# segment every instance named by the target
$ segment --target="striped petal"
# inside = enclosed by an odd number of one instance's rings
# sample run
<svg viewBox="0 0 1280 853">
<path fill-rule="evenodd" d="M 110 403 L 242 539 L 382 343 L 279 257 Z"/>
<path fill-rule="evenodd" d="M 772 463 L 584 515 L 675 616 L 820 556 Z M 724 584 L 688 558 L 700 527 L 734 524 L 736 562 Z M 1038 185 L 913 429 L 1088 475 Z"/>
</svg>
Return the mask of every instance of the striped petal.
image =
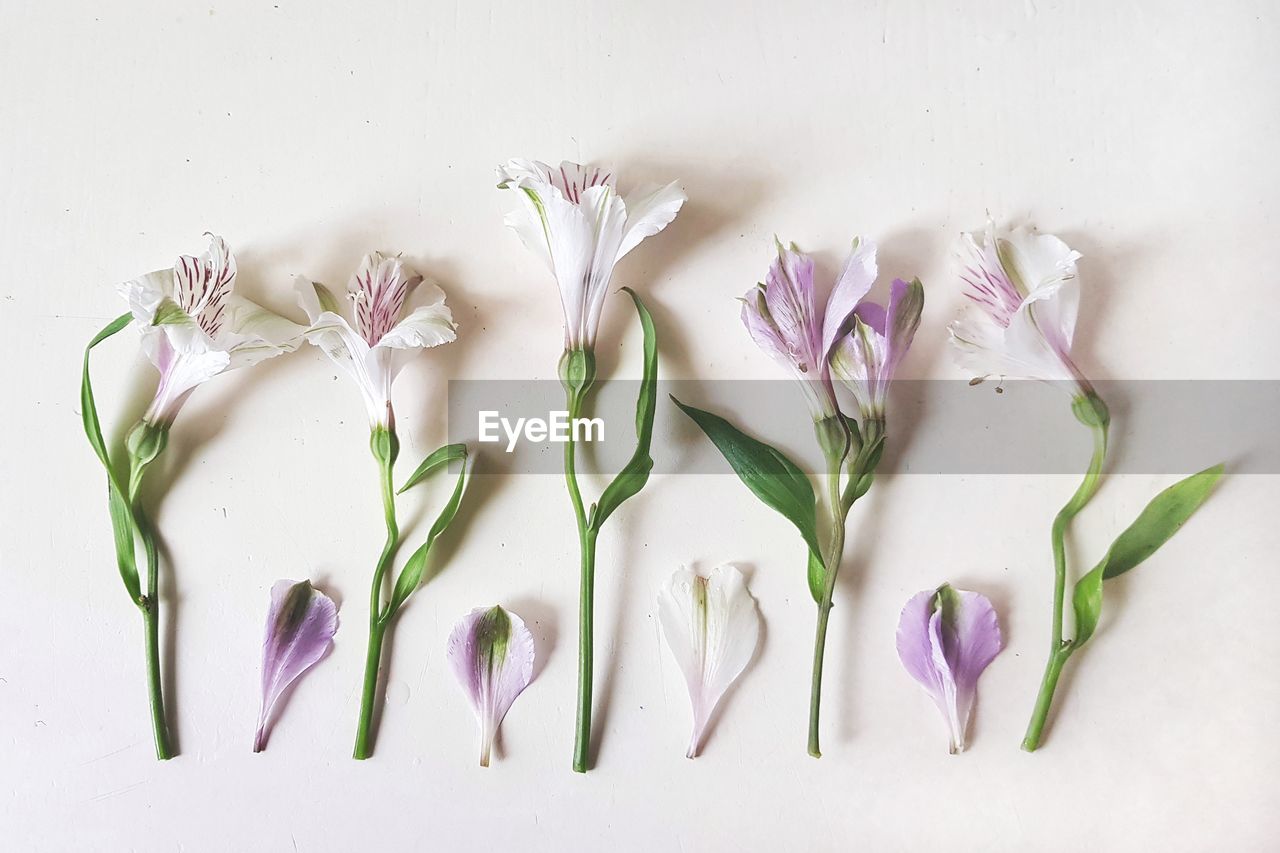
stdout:
<svg viewBox="0 0 1280 853">
<path fill-rule="evenodd" d="M 897 632 L 897 648 L 900 659 L 912 678 L 923 686 L 944 716 L 949 732 L 950 752 L 954 754 L 965 750 L 966 732 L 975 697 L 978 678 L 1004 646 L 996 613 L 989 599 L 978 593 L 954 589 L 946 583 L 937 589 L 920 592 L 910 599 L 902 612 Z"/>
<path fill-rule="evenodd" d="M 684 569 L 675 572 L 659 592 L 658 606 L 663 635 L 686 679 L 693 710 L 692 734 L 686 756 L 693 759 L 698 754 L 707 724 L 722 696 L 750 662 L 758 642 L 761 619 L 740 571 L 731 564 L 715 568 L 706 578 Z"/>
<path fill-rule="evenodd" d="M 275 708 L 285 691 L 296 679 L 326 656 L 331 649 L 338 624 L 336 605 L 331 599 L 313 587 L 309 581 L 279 580 L 272 588 L 263 649 L 262 674 L 262 702 L 254 745 L 254 752 L 261 752 L 265 747 L 270 719 Z"/>
<path fill-rule="evenodd" d="M 473 706 L 481 728 L 480 766 L 489 767 L 492 746 L 499 726 L 513 702 L 532 680 L 535 650 L 532 636 L 521 618 L 499 606 L 474 609 L 455 626 L 448 640 L 447 653 L 449 662 Z"/>
</svg>

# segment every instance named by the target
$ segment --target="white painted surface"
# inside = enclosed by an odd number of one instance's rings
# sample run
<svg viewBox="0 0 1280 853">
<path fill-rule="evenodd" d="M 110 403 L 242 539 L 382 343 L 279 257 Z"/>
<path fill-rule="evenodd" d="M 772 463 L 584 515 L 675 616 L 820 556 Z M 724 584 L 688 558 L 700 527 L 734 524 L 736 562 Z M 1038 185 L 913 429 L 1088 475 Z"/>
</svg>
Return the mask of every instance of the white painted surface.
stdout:
<svg viewBox="0 0 1280 853">
<path fill-rule="evenodd" d="M 1040 672 L 1049 611 L 1048 520 L 1073 486 L 1068 477 L 891 477 L 854 514 L 855 570 L 842 581 L 829 659 L 826 758 L 803 754 L 811 618 L 793 532 L 728 477 L 658 477 L 616 516 L 600 542 L 600 762 L 588 777 L 570 774 L 576 585 L 570 508 L 554 476 L 481 483 L 449 564 L 399 620 L 385 721 L 374 761 L 350 761 L 368 572 L 382 535 L 358 394 L 312 350 L 203 387 L 175 427 L 158 519 L 171 552 L 178 675 L 169 683 L 182 756 L 163 766 L 152 760 L 144 707 L 140 627 L 113 569 L 102 478 L 80 431 L 76 385 L 82 344 L 120 308 L 111 285 L 201 247 L 200 232 L 216 228 L 239 249 L 242 290 L 284 311 L 295 272 L 340 284 L 367 249 L 402 251 L 447 287 L 463 340 L 419 360 L 396 388 L 409 459 L 442 440 L 445 378 L 553 378 L 561 337 L 554 285 L 500 222 L 509 200 L 493 189 L 492 167 L 510 155 L 612 161 L 631 179 L 681 178 L 691 200 L 676 224 L 626 260 L 617 279 L 643 291 L 659 320 L 667 376 L 778 376 L 741 331 L 732 299 L 763 274 L 774 231 L 814 249 L 829 269 L 853 232 L 879 236 L 886 274 L 919 274 L 930 288 L 924 324 L 905 373 L 953 378 L 942 331 L 961 299 L 946 274 L 949 240 L 985 217 L 1028 217 L 1084 252 L 1083 364 L 1100 377 L 1277 379 L 1275 224 L 1280 216 L 1278 15 L 1270 2 L 692 3 L 547 3 L 3 3 L 0 34 L 0 238 L 5 416 L 0 425 L 0 812 L 6 850 L 583 849 L 644 850 L 1267 850 L 1280 844 L 1273 794 L 1280 755 L 1273 586 L 1277 545 L 1275 478 L 1232 478 L 1157 560 L 1110 590 L 1106 630 L 1075 664 L 1045 751 L 1030 757 L 1016 749 Z M 681 681 L 658 637 L 652 602 L 658 582 L 681 562 L 705 568 L 731 558 L 748 569 L 768 627 L 764 646 L 696 763 L 682 758 L 689 715 Z M 985 675 L 970 753 L 950 758 L 935 709 L 900 669 L 891 643 L 898 610 L 909 594 L 945 579 L 988 592 L 1002 609 L 1010 646 Z M 505 724 L 502 754 L 490 770 L 478 769 L 471 714 L 441 653 L 451 623 L 472 606 L 500 600 L 522 613 L 541 641 L 545 667 Z M 337 650 L 292 696 L 266 754 L 251 755 L 261 623 L 272 581 L 310 574 L 344 601 Z M 1094 556 L 1168 477 L 1113 478 L 1077 526 L 1080 552 Z M 97 368 L 104 418 L 119 424 L 150 376 L 123 338 L 104 347 Z M 604 369 L 635 376 L 639 339 L 626 304 L 613 300 L 606 317 Z"/>
</svg>

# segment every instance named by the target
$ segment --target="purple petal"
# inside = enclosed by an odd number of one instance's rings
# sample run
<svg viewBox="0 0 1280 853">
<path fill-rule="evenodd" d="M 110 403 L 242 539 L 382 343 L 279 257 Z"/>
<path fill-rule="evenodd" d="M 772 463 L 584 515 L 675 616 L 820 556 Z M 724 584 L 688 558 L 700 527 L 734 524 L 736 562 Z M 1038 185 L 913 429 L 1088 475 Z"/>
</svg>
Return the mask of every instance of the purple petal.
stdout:
<svg viewBox="0 0 1280 853">
<path fill-rule="evenodd" d="M 898 365 L 909 349 L 919 325 L 924 301 L 923 287 L 918 279 L 909 283 L 901 279 L 895 279 L 891 286 L 890 299 L 880 331 L 886 338 L 885 363 L 880 372 L 880 381 L 886 386 L 892 379 Z"/>
<path fill-rule="evenodd" d="M 950 748 L 952 753 L 963 751 L 968 721 L 975 697 L 977 679 L 1002 648 L 1002 640 L 995 611 L 989 599 L 977 593 L 953 589 L 945 584 L 936 590 L 921 592 L 912 597 L 902 611 L 897 634 L 897 646 L 900 659 L 910 675 L 926 689 L 945 718 L 950 732 Z"/>
<path fill-rule="evenodd" d="M 535 651 L 532 635 L 519 617 L 499 606 L 474 609 L 455 626 L 448 640 L 447 653 L 450 664 L 472 704 L 481 725 L 481 766 L 488 766 L 493 741 L 499 725 L 513 702 L 532 680 Z"/>
<path fill-rule="evenodd" d="M 777 256 L 767 274 L 764 290 L 766 307 L 793 362 L 800 373 L 817 378 L 825 373 L 825 361 L 821 353 L 821 319 L 817 313 L 814 291 L 814 264 L 813 259 L 793 249 L 787 249 L 779 243 Z"/>
<path fill-rule="evenodd" d="M 787 343 L 783 339 L 768 310 L 764 286 L 758 285 L 750 290 L 742 299 L 741 319 L 754 343 L 764 352 L 785 365 L 792 366 L 792 361 Z"/>
<path fill-rule="evenodd" d="M 303 673 L 325 657 L 331 648 L 338 624 L 336 604 L 323 593 L 313 588 L 308 580 L 297 582 L 282 579 L 273 585 L 263 648 L 262 677 L 262 703 L 253 751 L 258 752 L 265 748 L 268 721 L 275 706 L 287 688 Z"/>
<path fill-rule="evenodd" d="M 876 244 L 872 241 L 859 238 L 855 241 L 850 254 L 832 290 L 826 306 L 821 338 L 821 357 L 824 365 L 829 358 L 835 346 L 850 330 L 855 309 L 871 289 L 877 275 Z"/>
<path fill-rule="evenodd" d="M 859 303 L 854 313 L 856 317 L 860 319 L 871 329 L 881 336 L 885 335 L 886 313 L 885 308 L 877 303 L 865 301 Z"/>
</svg>

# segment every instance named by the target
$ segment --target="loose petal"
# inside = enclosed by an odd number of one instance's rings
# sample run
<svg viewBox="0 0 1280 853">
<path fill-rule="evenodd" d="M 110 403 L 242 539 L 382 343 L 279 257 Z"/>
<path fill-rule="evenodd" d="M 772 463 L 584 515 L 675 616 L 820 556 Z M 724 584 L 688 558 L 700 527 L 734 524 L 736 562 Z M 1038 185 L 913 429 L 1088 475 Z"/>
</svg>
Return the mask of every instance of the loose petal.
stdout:
<svg viewBox="0 0 1280 853">
<path fill-rule="evenodd" d="M 727 689 L 746 667 L 754 654 L 759 639 L 760 617 L 740 571 L 731 564 L 714 569 L 707 579 L 683 569 L 674 573 L 660 591 L 658 598 L 659 618 L 667 644 L 685 676 L 693 709 L 693 728 L 686 757 L 693 758 L 698 754 L 705 729 L 713 711 Z"/>
<path fill-rule="evenodd" d="M 521 618 L 499 606 L 474 609 L 455 626 L 448 640 L 447 653 L 450 664 L 472 704 L 481 727 L 480 766 L 489 766 L 492 747 L 498 728 L 511 705 L 532 680 L 535 650 L 532 636 Z"/>
<path fill-rule="evenodd" d="M 897 648 L 900 659 L 910 675 L 925 688 L 943 715 L 948 727 L 951 753 L 963 751 L 966 745 L 966 732 L 975 697 L 978 678 L 1003 647 L 997 616 L 990 600 L 978 593 L 954 589 L 946 584 L 935 590 L 923 591 L 912 597 L 902 611 L 897 632 Z"/>
<path fill-rule="evenodd" d="M 258 753 L 265 748 L 267 729 L 273 710 L 284 692 L 297 678 L 327 655 L 332 646 L 338 624 L 336 604 L 306 580 L 299 582 L 282 580 L 273 585 L 263 648 L 262 677 L 262 703 L 253 750 Z"/>
</svg>

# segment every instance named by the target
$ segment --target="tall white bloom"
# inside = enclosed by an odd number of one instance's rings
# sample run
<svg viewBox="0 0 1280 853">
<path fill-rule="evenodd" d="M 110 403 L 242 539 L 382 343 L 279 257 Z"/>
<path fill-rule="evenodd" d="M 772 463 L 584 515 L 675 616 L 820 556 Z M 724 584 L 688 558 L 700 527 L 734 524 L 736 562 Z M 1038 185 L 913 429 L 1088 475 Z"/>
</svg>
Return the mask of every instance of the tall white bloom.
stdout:
<svg viewBox="0 0 1280 853">
<path fill-rule="evenodd" d="M 354 325 L 347 320 L 335 296 L 323 285 L 300 277 L 297 282 L 299 301 L 312 323 L 305 338 L 319 347 L 356 381 L 366 405 L 372 428 L 393 426 L 390 391 L 393 381 L 417 349 L 435 346 L 456 340 L 456 328 L 442 290 L 405 266 L 399 257 L 388 257 L 376 252 L 365 256 L 347 287 Z M 405 315 L 406 302 L 412 294 L 420 304 Z"/>
<path fill-rule="evenodd" d="M 1091 386 L 1073 362 L 1070 354 L 1080 298 L 1076 261 L 1082 256 L 1053 235 L 1036 235 L 1021 227 L 1002 235 L 989 222 L 984 238 L 963 234 L 956 254 L 965 294 L 972 302 L 949 328 L 958 364 L 981 378 L 991 376 L 1072 382 L 1082 397 L 1091 393 Z"/>
<path fill-rule="evenodd" d="M 275 314 L 233 293 L 237 270 L 234 256 L 223 238 L 209 234 L 211 247 L 199 257 L 180 256 L 172 269 L 158 270 L 120 285 L 119 292 L 126 299 L 142 336 L 143 350 L 161 374 L 157 391 L 142 420 L 159 428 L 168 428 L 194 387 L 227 370 L 246 366 L 296 348 L 301 342 L 303 327 Z"/>
<path fill-rule="evenodd" d="M 640 188 L 623 198 L 616 192 L 613 172 L 563 161 L 557 169 L 538 161 L 515 159 L 498 168 L 499 188 L 516 190 L 521 205 L 506 216 L 506 224 L 518 233 L 524 244 L 548 264 L 559 285 L 565 318 L 566 350 L 593 350 L 601 312 L 615 264 L 645 238 L 659 232 L 674 219 L 687 197 L 676 183 Z"/>
</svg>

